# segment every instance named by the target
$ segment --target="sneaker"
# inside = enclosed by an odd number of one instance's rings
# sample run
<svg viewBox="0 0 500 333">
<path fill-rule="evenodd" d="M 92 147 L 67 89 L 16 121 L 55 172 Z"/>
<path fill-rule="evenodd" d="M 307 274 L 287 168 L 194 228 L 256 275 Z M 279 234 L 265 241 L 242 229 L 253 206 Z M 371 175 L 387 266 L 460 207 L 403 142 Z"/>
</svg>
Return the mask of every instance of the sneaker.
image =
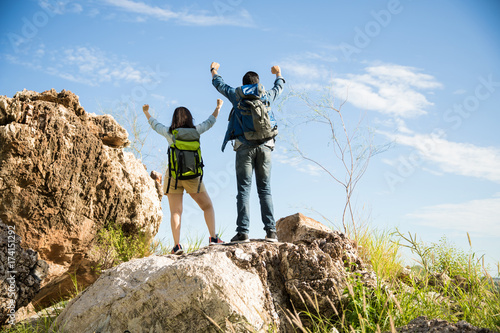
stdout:
<svg viewBox="0 0 500 333">
<path fill-rule="evenodd" d="M 276 242 L 278 241 L 276 232 L 272 230 L 267 230 L 265 240 L 271 242 Z"/>
<path fill-rule="evenodd" d="M 209 245 L 223 244 L 224 242 L 220 239 L 218 235 L 216 234 L 215 236 L 217 237 L 209 237 Z"/>
<path fill-rule="evenodd" d="M 248 234 L 239 233 L 239 232 L 231 239 L 231 243 L 240 243 L 249 242 Z"/>
<path fill-rule="evenodd" d="M 181 245 L 179 244 L 178 244 L 172 249 L 171 254 L 179 255 L 183 253 L 184 252 Z"/>
</svg>

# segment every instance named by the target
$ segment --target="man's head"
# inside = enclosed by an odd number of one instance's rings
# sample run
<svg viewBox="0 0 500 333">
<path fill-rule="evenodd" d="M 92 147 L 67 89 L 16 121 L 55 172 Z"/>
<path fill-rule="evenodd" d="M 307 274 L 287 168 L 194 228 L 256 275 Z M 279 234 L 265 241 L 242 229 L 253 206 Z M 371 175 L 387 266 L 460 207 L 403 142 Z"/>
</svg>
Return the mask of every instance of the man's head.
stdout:
<svg viewBox="0 0 500 333">
<path fill-rule="evenodd" d="M 260 83 L 259 82 L 259 78 L 258 74 L 252 71 L 248 71 L 243 77 L 243 85 L 256 84 Z"/>
</svg>

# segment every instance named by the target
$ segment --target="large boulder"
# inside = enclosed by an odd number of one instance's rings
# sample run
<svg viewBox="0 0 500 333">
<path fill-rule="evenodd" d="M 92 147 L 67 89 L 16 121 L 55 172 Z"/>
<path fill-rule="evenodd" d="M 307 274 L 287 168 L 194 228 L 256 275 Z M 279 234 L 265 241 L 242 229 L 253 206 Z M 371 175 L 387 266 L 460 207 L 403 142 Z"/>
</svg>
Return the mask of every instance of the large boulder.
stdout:
<svg viewBox="0 0 500 333">
<path fill-rule="evenodd" d="M 308 296 L 317 300 L 320 313 L 330 313 L 334 305 L 342 301 L 339 296 L 346 285 L 346 275 L 355 272 L 360 272 L 365 268 L 362 260 L 357 255 L 355 245 L 341 233 L 331 231 L 322 238 L 303 240 L 292 243 L 254 241 L 241 244 L 227 244 L 203 248 L 190 254 L 179 256 L 170 255 L 148 257 L 127 262 L 107 271 L 91 286 L 69 303 L 66 308 L 57 319 L 56 324 L 62 332 L 121 332 L 127 330 L 131 332 L 216 332 L 225 331 L 246 332 L 250 331 L 265 332 L 272 326 L 283 332 L 292 331 L 289 314 L 302 309 L 306 306 Z"/>
<path fill-rule="evenodd" d="M 17 233 L 14 225 L 7 226 L 0 221 L 0 326 L 6 323 L 12 324 L 16 322 L 16 312 L 18 309 L 28 305 L 40 289 L 41 282 L 47 274 L 48 266 L 43 260 L 38 259 L 38 253 L 30 249 L 23 248 L 21 244 L 21 237 Z"/>
<path fill-rule="evenodd" d="M 50 265 L 49 272 L 35 301 L 37 305 L 46 306 L 75 290 L 70 275 L 76 276 L 79 287 L 84 287 L 95 281 L 96 275 L 92 268 L 95 264 L 89 255 L 98 231 L 107 223 L 111 222 L 122 227 L 126 235 L 143 232 L 149 237 L 155 236 L 162 218 L 160 198 L 155 181 L 149 177 L 142 163 L 122 149 L 129 144 L 127 132 L 110 115 L 97 115 L 88 113 L 82 108 L 76 95 L 68 91 L 57 92 L 52 90 L 41 93 L 23 90 L 11 98 L 0 96 L 0 217 L 6 224 L 15 226 L 26 247 L 34 249 Z"/>
<path fill-rule="evenodd" d="M 173 256 L 154 256 L 130 261 L 107 271 L 92 285 L 69 304 L 57 320 L 59 327 L 66 332 L 122 332 L 126 330 L 133 332 L 216 332 L 216 327 L 211 320 L 225 328 L 226 324 L 219 318 L 229 318 L 238 327 L 238 322 L 256 329 L 262 329 L 270 320 L 263 286 L 257 274 L 238 268 L 223 251 L 210 251 L 204 250 L 192 255 L 179 257 Z"/>
</svg>

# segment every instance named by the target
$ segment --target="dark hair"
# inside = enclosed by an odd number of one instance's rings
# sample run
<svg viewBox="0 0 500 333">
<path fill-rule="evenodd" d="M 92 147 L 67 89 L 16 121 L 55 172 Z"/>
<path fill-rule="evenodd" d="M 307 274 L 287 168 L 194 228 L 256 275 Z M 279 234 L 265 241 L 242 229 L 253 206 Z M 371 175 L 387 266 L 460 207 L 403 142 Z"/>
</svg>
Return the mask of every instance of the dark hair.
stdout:
<svg viewBox="0 0 500 333">
<path fill-rule="evenodd" d="M 242 82 L 243 80 L 243 85 L 256 84 L 260 83 L 259 82 L 259 78 L 258 74 L 252 71 L 248 71 L 243 77 Z"/>
<path fill-rule="evenodd" d="M 187 108 L 180 106 L 182 107 L 177 107 L 174 111 L 172 118 L 172 122 L 168 132 L 172 133 L 173 130 L 179 128 L 195 128 L 194 124 L 193 123 L 193 118 L 191 113 Z"/>
</svg>

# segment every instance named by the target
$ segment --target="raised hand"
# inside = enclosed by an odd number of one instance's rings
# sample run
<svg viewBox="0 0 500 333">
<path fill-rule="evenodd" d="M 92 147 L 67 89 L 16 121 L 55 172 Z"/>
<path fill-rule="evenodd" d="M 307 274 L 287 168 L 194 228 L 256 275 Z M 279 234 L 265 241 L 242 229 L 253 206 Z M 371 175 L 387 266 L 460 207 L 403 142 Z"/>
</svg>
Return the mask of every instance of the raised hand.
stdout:
<svg viewBox="0 0 500 333">
<path fill-rule="evenodd" d="M 271 69 L 271 73 L 274 74 L 278 75 L 279 77 L 281 74 L 281 70 L 279 66 L 277 65 L 273 66 Z"/>
<path fill-rule="evenodd" d="M 212 62 L 210 66 L 210 69 L 212 69 L 212 68 L 216 70 L 214 71 L 218 71 L 219 67 L 220 69 L 220 64 L 216 62 Z"/>
<path fill-rule="evenodd" d="M 149 113 L 149 106 L 148 104 L 144 104 L 143 107 L 143 112 L 148 120 L 152 117 L 151 116 Z"/>
</svg>

